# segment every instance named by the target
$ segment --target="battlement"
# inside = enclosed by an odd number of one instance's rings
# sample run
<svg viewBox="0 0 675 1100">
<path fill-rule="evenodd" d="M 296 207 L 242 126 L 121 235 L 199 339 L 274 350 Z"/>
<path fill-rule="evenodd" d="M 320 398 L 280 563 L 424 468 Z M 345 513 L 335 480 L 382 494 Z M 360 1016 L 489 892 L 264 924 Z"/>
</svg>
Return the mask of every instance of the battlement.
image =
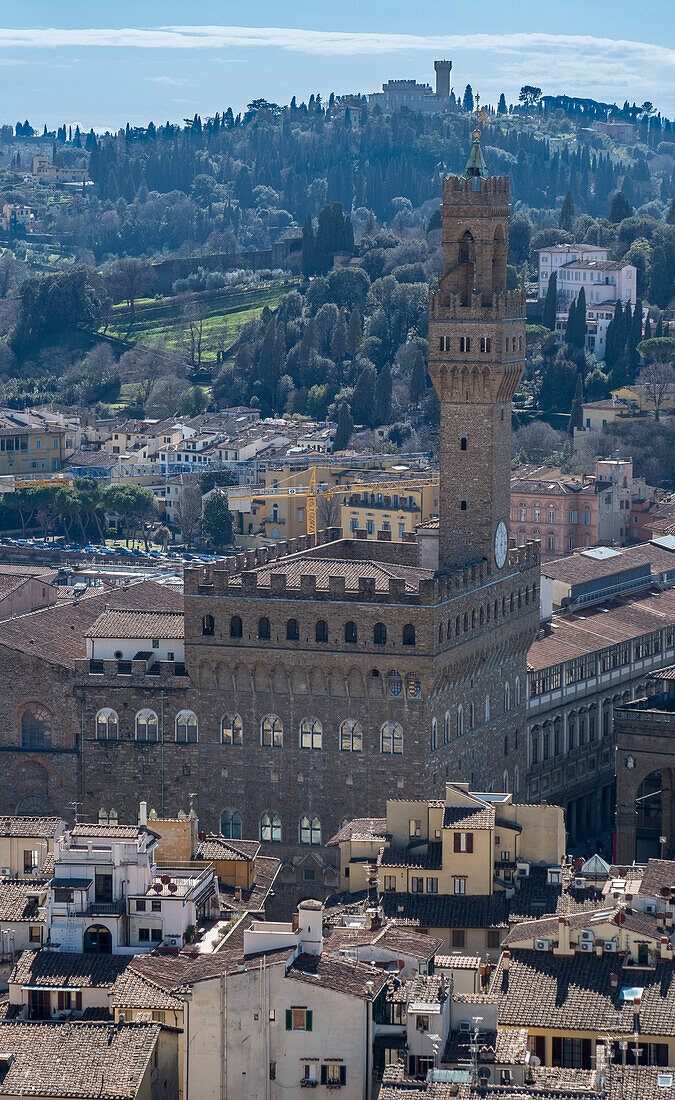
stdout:
<svg viewBox="0 0 675 1100">
<path fill-rule="evenodd" d="M 525 571 L 539 568 L 539 542 L 529 542 L 524 546 L 510 548 L 506 569 L 496 577 L 485 560 L 440 576 L 429 570 L 411 566 L 401 567 L 399 576 L 392 578 L 387 569 L 379 567 L 377 562 L 354 561 L 351 557 L 339 558 L 291 554 L 284 569 L 273 566 L 287 555 L 281 554 L 268 564 L 273 568 L 266 568 L 262 559 L 265 547 L 203 567 L 185 568 L 184 589 L 186 596 L 251 598 L 265 600 L 318 600 L 361 603 L 418 605 L 430 607 L 475 590 L 491 581 L 501 581 Z M 292 543 L 311 538 L 306 536 Z"/>
<path fill-rule="evenodd" d="M 446 290 L 442 286 L 435 290 L 429 290 L 429 319 L 447 320 L 452 319 L 476 322 L 485 321 L 524 320 L 526 315 L 526 305 L 525 292 L 520 289 L 493 293 L 490 306 L 483 305 L 481 294 L 472 294 L 469 304 L 462 304 L 460 295 Z"/>
<path fill-rule="evenodd" d="M 508 205 L 509 199 L 509 177 L 498 177 L 490 176 L 486 179 L 475 177 L 467 179 L 461 176 L 448 176 L 443 178 L 443 205 L 448 206 L 468 203 L 477 204 L 493 204 L 496 200 Z"/>
</svg>

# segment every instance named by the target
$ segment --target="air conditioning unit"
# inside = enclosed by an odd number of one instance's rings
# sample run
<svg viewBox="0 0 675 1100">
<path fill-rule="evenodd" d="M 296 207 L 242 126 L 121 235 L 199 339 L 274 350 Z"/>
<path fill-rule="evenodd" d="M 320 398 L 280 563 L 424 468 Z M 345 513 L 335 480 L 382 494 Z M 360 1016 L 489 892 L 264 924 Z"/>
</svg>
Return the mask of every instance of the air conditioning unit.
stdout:
<svg viewBox="0 0 675 1100">
<path fill-rule="evenodd" d="M 580 943 L 580 950 L 584 952 L 593 952 L 593 941 L 583 941 L 583 939 Z"/>
<path fill-rule="evenodd" d="M 614 953 L 617 951 L 617 944 L 616 940 L 606 940 L 604 943 L 604 951 Z"/>
<path fill-rule="evenodd" d="M 176 936 L 166 936 L 165 941 L 166 945 L 170 947 L 181 947 L 181 942 L 180 937 Z"/>
<path fill-rule="evenodd" d="M 656 904 L 652 902 L 648 902 L 645 906 L 645 912 L 652 915 L 656 915 Z"/>
<path fill-rule="evenodd" d="M 535 950 L 540 951 L 547 951 L 550 949 L 551 943 L 550 939 L 545 938 L 535 939 Z"/>
<path fill-rule="evenodd" d="M 530 873 L 530 864 L 527 862 L 518 861 L 516 868 L 516 875 L 523 877 L 528 877 Z"/>
<path fill-rule="evenodd" d="M 6 876 L 11 876 L 12 873 L 11 868 L 7 867 L 4 867 L 0 868 L 0 875 L 3 876 L 8 877 Z"/>
<path fill-rule="evenodd" d="M 586 882 L 585 878 L 581 877 L 576 877 L 574 880 L 574 889 L 586 889 Z"/>
<path fill-rule="evenodd" d="M 589 942 L 592 944 L 594 941 L 594 934 L 592 930 L 585 929 L 581 931 L 581 940 Z"/>
<path fill-rule="evenodd" d="M 459 1029 L 460 1033 L 470 1034 L 471 1030 L 471 1021 L 468 1019 L 464 1019 L 459 1021 Z"/>
</svg>

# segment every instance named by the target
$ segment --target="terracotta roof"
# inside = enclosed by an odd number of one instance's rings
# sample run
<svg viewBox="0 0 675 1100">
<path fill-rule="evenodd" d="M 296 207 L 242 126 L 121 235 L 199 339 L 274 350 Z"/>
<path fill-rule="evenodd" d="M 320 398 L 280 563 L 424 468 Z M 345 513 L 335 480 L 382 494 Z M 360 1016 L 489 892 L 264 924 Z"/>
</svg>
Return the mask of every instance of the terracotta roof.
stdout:
<svg viewBox="0 0 675 1100">
<path fill-rule="evenodd" d="M 571 930 L 578 930 L 606 924 L 616 925 L 617 931 L 623 927 L 657 941 L 666 931 L 660 919 L 652 915 L 616 906 L 610 908 L 596 909 L 574 913 L 564 916 Z M 537 938 L 558 938 L 559 928 L 559 917 L 555 916 L 516 924 L 502 942 L 504 946 L 514 943 Z"/>
<path fill-rule="evenodd" d="M 46 892 L 49 879 L 38 879 L 0 878 L 0 921 L 42 923 L 46 920 L 39 910 L 40 899 Z"/>
<path fill-rule="evenodd" d="M 160 638 L 182 640 L 184 636 L 184 614 L 170 611 L 105 610 L 85 633 L 86 637 L 93 639 L 114 639 L 119 638 L 142 639 Z"/>
<path fill-rule="evenodd" d="M 333 846 L 348 840 L 383 840 L 387 838 L 387 818 L 357 818 L 347 823 L 327 842 L 327 846 Z"/>
<path fill-rule="evenodd" d="M 542 564 L 542 574 L 546 576 L 564 583 L 576 584 L 612 576 L 644 565 L 650 565 L 652 574 L 657 575 L 675 570 L 675 553 L 650 541 L 625 548 L 617 548 L 617 552 L 606 558 L 598 558 L 582 550 L 574 554 Z"/>
<path fill-rule="evenodd" d="M 581 953 L 569 957 L 517 948 L 511 950 L 509 970 L 504 972 L 502 958 L 495 972 L 491 989 L 499 998 L 499 1024 L 508 1026 L 553 1028 L 563 1030 L 604 1030 L 631 1034 L 633 1030 L 633 1003 L 621 999 L 621 987 L 641 987 L 640 1030 L 643 1035 L 675 1036 L 675 963 L 660 960 L 654 968 L 623 967 L 618 957 Z M 615 988 L 610 981 L 612 973 L 618 975 L 618 982 Z"/>
<path fill-rule="evenodd" d="M 493 806 L 478 806 L 474 807 L 468 806 L 446 806 L 444 813 L 443 828 L 450 828 L 471 830 L 490 829 L 495 826 L 495 810 Z"/>
<path fill-rule="evenodd" d="M 333 929 L 331 934 L 324 943 L 323 951 L 328 954 L 337 954 L 343 949 L 352 949 L 356 947 L 376 946 L 382 950 L 388 950 L 397 955 L 408 955 L 424 961 L 432 957 L 443 941 L 392 921 L 388 921 L 383 925 L 375 928 L 340 926 Z"/>
<path fill-rule="evenodd" d="M 438 969 L 479 969 L 481 962 L 480 956 L 443 955 L 437 954 L 435 958 L 435 967 Z"/>
<path fill-rule="evenodd" d="M 218 834 L 209 834 L 204 840 L 200 841 L 195 853 L 194 859 L 211 860 L 225 860 L 248 861 L 254 860 L 261 848 L 260 842 L 256 841 L 233 840 L 227 839 Z"/>
<path fill-rule="evenodd" d="M 170 992 L 130 966 L 117 978 L 111 992 L 110 997 L 112 1006 L 122 1009 L 127 1008 L 137 1008 L 159 1010 L 168 1009 L 178 1011 L 183 1009 L 183 999 L 178 995 Z"/>
<path fill-rule="evenodd" d="M 528 1032 L 526 1028 L 510 1028 L 496 1031 L 486 1031 L 479 1029 L 479 1050 L 478 1054 L 479 1064 L 516 1065 L 524 1065 L 528 1048 Z M 458 1030 L 451 1030 L 448 1035 L 441 1063 L 471 1062 L 470 1045 L 473 1037 Z"/>
<path fill-rule="evenodd" d="M 251 913 L 258 913 L 263 911 L 270 891 L 280 870 L 281 861 L 278 857 L 256 856 L 255 881 L 250 890 L 242 889 L 241 894 L 241 900 L 237 900 L 234 887 L 219 884 L 219 890 L 221 901 L 221 907 L 226 910 L 237 911 L 244 909 Z"/>
<path fill-rule="evenodd" d="M 49 663 L 74 669 L 76 660 L 86 657 L 85 633 L 106 608 L 127 609 L 138 611 L 171 611 L 178 613 L 182 611 L 183 596 L 172 589 L 151 581 L 143 581 L 126 587 L 118 587 L 77 603 L 62 603 L 0 623 L 0 646 L 35 656 Z"/>
<path fill-rule="evenodd" d="M 551 633 L 534 641 L 528 652 L 528 669 L 532 671 L 541 669 L 609 647 L 623 641 L 634 639 L 675 622 L 675 588 L 637 598 L 605 600 L 600 607 L 596 606 L 585 608 L 576 614 L 558 614 L 553 616 Z"/>
<path fill-rule="evenodd" d="M 658 672 L 653 674 L 656 679 L 670 681 L 675 679 L 675 664 L 667 668 L 659 670 Z"/>
<path fill-rule="evenodd" d="M 144 833 L 150 831 L 141 826 L 116 824 L 78 823 L 71 829 L 72 838 L 87 837 L 107 837 L 113 839 L 125 839 L 134 840 Z"/>
<path fill-rule="evenodd" d="M 43 987 L 54 987 L 80 989 L 93 987 L 98 988 L 112 986 L 129 965 L 133 957 L 126 955 L 85 954 L 43 950 L 41 951 L 24 951 L 19 958 L 9 979 L 10 984 L 24 986 L 37 985 Z"/>
<path fill-rule="evenodd" d="M 322 986 L 336 993 L 340 993 L 365 1000 L 373 1000 L 388 980 L 388 975 L 376 967 L 323 955 L 316 956 L 302 953 L 298 955 L 287 970 L 286 976 L 291 979 L 310 983 L 313 987 Z"/>
<path fill-rule="evenodd" d="M 411 1004 L 415 1003 L 434 1004 L 439 1004 L 446 999 L 449 991 L 446 986 L 446 982 L 443 975 L 417 975 L 413 978 L 401 983 L 392 983 L 387 994 L 387 1000 Z"/>
<path fill-rule="evenodd" d="M 429 842 L 421 845 L 404 848 L 383 848 L 377 862 L 382 866 L 395 867 L 403 866 L 415 869 L 432 870 L 442 870 L 442 844 L 438 842 Z"/>
<path fill-rule="evenodd" d="M 34 817 L 0 816 L 0 836 L 11 837 L 40 838 L 53 838 L 63 823 L 59 817 Z"/>
<path fill-rule="evenodd" d="M 83 1100 L 104 1097 L 108 1100 L 128 1100 L 137 1094 L 159 1035 L 160 1027 L 156 1024 L 129 1024 L 118 1027 L 105 1024 L 81 1023 L 5 1021 L 0 1024 L 0 1051 L 14 1055 L 0 1082 L 0 1095 L 28 1095 Z"/>
<path fill-rule="evenodd" d="M 675 861 L 655 859 L 649 859 L 643 872 L 639 890 L 640 895 L 661 896 L 663 891 L 675 891 Z"/>
<path fill-rule="evenodd" d="M 389 592 L 389 578 L 405 580 L 405 594 L 418 594 L 420 580 L 433 579 L 434 570 L 389 563 L 360 560 L 350 561 L 309 557 L 296 558 L 289 557 L 271 565 L 266 565 L 251 571 L 258 576 L 258 586 L 269 587 L 272 573 L 282 573 L 286 575 L 287 588 L 299 588 L 301 575 L 315 575 L 317 589 L 328 589 L 328 579 L 332 576 L 344 577 L 346 591 L 358 591 L 360 578 L 374 578 L 376 592 Z M 241 586 L 241 573 L 230 577 L 227 582 L 230 587 Z"/>
<path fill-rule="evenodd" d="M 382 903 L 386 916 L 401 921 L 411 922 L 422 927 L 462 929 L 508 927 L 508 900 L 505 893 L 489 895 L 449 895 L 386 893 L 382 897 Z"/>
</svg>

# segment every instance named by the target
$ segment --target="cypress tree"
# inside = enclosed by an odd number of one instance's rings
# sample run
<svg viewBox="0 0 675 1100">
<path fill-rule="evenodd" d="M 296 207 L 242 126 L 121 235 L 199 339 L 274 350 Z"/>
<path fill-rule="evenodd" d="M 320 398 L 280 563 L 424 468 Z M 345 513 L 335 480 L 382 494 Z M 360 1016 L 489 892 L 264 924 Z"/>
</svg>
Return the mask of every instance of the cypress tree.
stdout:
<svg viewBox="0 0 675 1100">
<path fill-rule="evenodd" d="M 344 401 L 340 407 L 338 415 L 337 428 L 333 442 L 332 451 L 338 451 L 346 450 L 350 439 L 354 429 L 354 422 L 349 407 Z"/>
<path fill-rule="evenodd" d="M 571 232 L 573 225 L 575 214 L 575 208 L 572 193 L 569 189 L 563 200 L 559 217 L 559 223 L 561 228 L 567 232 Z"/>
<path fill-rule="evenodd" d="M 471 85 L 467 83 L 463 98 L 463 107 L 466 112 L 472 113 L 474 109 L 474 98 Z"/>
<path fill-rule="evenodd" d="M 573 399 L 571 409 L 568 427 L 569 434 L 573 436 L 575 428 L 580 430 L 583 426 L 583 412 L 582 408 L 583 398 L 583 384 L 581 372 L 577 374 L 576 386 Z"/>
<path fill-rule="evenodd" d="M 546 295 L 543 308 L 543 325 L 553 331 L 555 331 L 557 303 L 557 273 L 554 271 L 551 275 L 548 283 Z"/>
<path fill-rule="evenodd" d="M 662 246 L 657 246 L 653 248 L 651 267 L 650 290 L 650 302 L 663 309 L 667 307 L 671 294 L 673 280 L 669 276 L 666 252 Z"/>
<path fill-rule="evenodd" d="M 340 363 L 345 359 L 347 347 L 348 331 L 344 307 L 340 311 L 338 319 L 331 338 L 331 357 L 336 363 Z"/>
<path fill-rule="evenodd" d="M 649 315 L 646 316 L 644 327 L 644 340 L 651 339 L 652 335 L 651 321 L 650 320 Z"/>
<path fill-rule="evenodd" d="M 350 316 L 348 329 L 347 350 L 348 354 L 351 358 L 355 358 L 362 341 L 362 324 L 361 315 L 358 307 L 354 307 Z"/>
<path fill-rule="evenodd" d="M 391 372 L 388 362 L 383 368 L 377 377 L 375 385 L 375 407 L 376 423 L 382 424 L 388 421 L 391 409 L 392 387 L 392 379 Z"/>
<path fill-rule="evenodd" d="M 576 301 L 573 336 L 573 345 L 581 349 L 585 348 L 586 325 L 586 299 L 584 286 L 582 286 Z"/>
<path fill-rule="evenodd" d="M 504 93 L 502 92 L 500 95 L 498 104 L 497 109 L 498 114 L 507 114 L 507 107 Z"/>
<path fill-rule="evenodd" d="M 573 300 L 570 304 L 566 326 L 564 339 L 566 344 L 573 346 L 576 344 L 576 326 L 575 322 L 576 316 L 576 301 Z"/>
<path fill-rule="evenodd" d="M 411 404 L 416 405 L 420 402 L 424 394 L 426 386 L 426 368 L 422 352 L 418 350 L 414 361 L 410 382 L 410 398 Z"/>
<path fill-rule="evenodd" d="M 633 312 L 631 325 L 628 338 L 628 353 L 630 381 L 634 381 L 639 366 L 640 358 L 637 347 L 642 338 L 642 300 L 638 298 Z"/>
<path fill-rule="evenodd" d="M 303 275 L 306 277 L 314 273 L 315 268 L 314 263 L 314 248 L 315 242 L 313 226 L 311 214 L 308 213 L 303 226 L 302 235 L 302 254 L 301 258 L 302 270 Z"/>
</svg>

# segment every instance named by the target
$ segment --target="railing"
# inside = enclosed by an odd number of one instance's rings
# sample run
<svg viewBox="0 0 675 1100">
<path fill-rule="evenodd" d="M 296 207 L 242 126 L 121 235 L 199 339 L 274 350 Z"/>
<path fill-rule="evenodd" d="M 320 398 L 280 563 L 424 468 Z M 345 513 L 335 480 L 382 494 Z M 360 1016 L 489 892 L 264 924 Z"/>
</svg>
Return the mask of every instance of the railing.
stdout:
<svg viewBox="0 0 675 1100">
<path fill-rule="evenodd" d="M 95 902 L 91 903 L 82 909 L 81 915 L 90 916 L 118 916 L 126 913 L 126 899 L 122 899 L 117 901 L 101 902 Z"/>
</svg>

